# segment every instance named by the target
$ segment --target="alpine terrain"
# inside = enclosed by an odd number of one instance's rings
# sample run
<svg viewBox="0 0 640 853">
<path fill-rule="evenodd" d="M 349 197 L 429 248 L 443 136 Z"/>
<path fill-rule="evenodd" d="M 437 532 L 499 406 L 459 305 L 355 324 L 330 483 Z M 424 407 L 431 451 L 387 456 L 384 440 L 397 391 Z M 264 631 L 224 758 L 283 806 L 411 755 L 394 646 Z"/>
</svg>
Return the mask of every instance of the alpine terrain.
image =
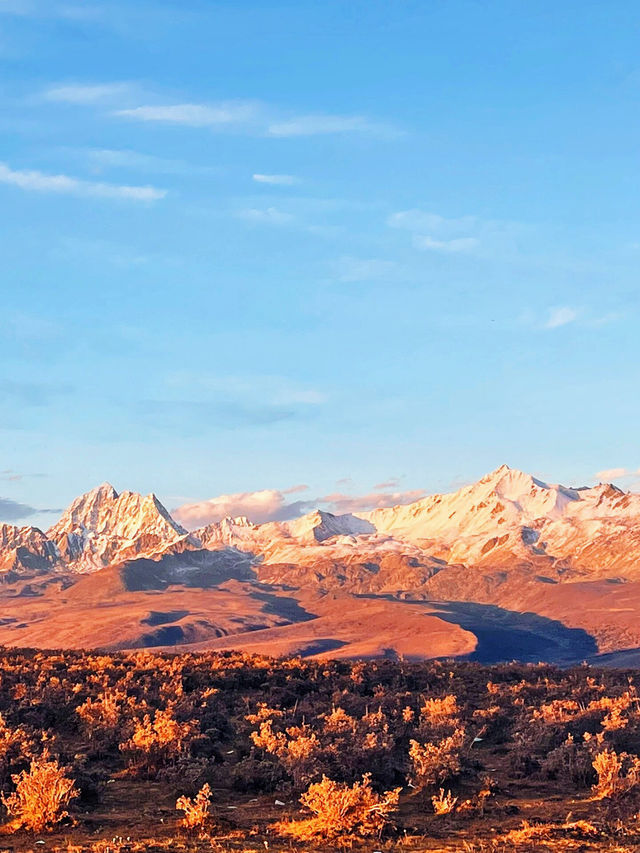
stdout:
<svg viewBox="0 0 640 853">
<path fill-rule="evenodd" d="M 551 485 L 505 465 L 454 493 L 428 496 L 414 503 L 355 514 L 336 515 L 318 510 L 291 521 L 254 524 L 245 517 L 227 519 L 190 532 L 177 523 L 156 496 L 117 491 L 107 483 L 77 498 L 47 533 L 35 528 L 0 524 L 0 644 L 25 647 L 122 649 L 172 646 L 182 650 L 237 649 L 280 655 L 351 657 L 468 657 L 488 662 L 513 659 L 569 662 L 593 659 L 622 663 L 640 662 L 640 496 L 608 484 L 580 488 Z"/>
</svg>

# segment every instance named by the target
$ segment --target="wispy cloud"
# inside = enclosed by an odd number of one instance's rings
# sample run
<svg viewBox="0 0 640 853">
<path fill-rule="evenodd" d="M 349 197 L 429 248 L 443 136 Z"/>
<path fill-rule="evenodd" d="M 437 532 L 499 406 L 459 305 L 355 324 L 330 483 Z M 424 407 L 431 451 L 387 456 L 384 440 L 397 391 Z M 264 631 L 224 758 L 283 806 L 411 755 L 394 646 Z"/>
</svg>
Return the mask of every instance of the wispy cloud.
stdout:
<svg viewBox="0 0 640 853">
<path fill-rule="evenodd" d="M 5 163 L 0 163 L 0 182 L 18 187 L 26 191 L 65 194 L 87 197 L 95 197 L 109 199 L 120 199 L 147 202 L 159 200 L 166 196 L 166 190 L 150 186 L 135 186 L 119 185 L 88 181 L 62 174 L 50 175 L 34 170 L 14 170 Z"/>
<path fill-rule="evenodd" d="M 29 473 L 31 474 L 17 472 L 12 469 L 6 469 L 0 472 L 0 480 L 7 482 L 19 482 L 27 478 L 42 478 L 46 476 L 44 473 Z"/>
<path fill-rule="evenodd" d="M 125 149 L 91 149 L 82 152 L 94 171 L 102 171 L 109 168 L 117 168 L 171 175 L 195 175 L 218 174 L 222 170 L 216 167 L 205 166 L 178 159 L 165 158 L 157 156 Z"/>
<path fill-rule="evenodd" d="M 411 209 L 397 212 L 388 217 L 387 223 L 390 227 L 402 229 L 411 233 L 413 245 L 420 250 L 451 254 L 473 254 L 481 256 L 502 256 L 515 255 L 518 250 L 518 238 L 523 231 L 522 226 L 512 222 L 493 220 L 485 220 L 475 216 L 445 217 L 438 214 L 418 209 Z"/>
<path fill-rule="evenodd" d="M 146 122 L 157 122 L 183 125 L 200 128 L 244 124 L 255 120 L 260 110 L 256 104 L 251 102 L 223 102 L 216 105 L 206 105 L 194 103 L 187 103 L 168 105 L 143 105 L 132 108 L 116 110 L 115 115 Z"/>
<path fill-rule="evenodd" d="M 48 100 L 80 105 L 111 104 L 113 116 L 143 122 L 164 123 L 196 128 L 225 129 L 280 138 L 354 134 L 367 135 L 391 139 L 404 135 L 404 131 L 389 123 L 373 119 L 365 115 L 315 114 L 292 115 L 274 105 L 256 100 L 240 99 L 211 102 L 182 101 L 175 103 L 162 103 L 160 94 L 149 91 L 145 94 L 140 86 L 129 82 L 86 83 L 76 83 L 51 86 L 43 94 Z M 254 178 L 269 183 L 292 183 L 296 180 L 291 175 L 258 175 Z"/>
<path fill-rule="evenodd" d="M 252 177 L 254 181 L 264 184 L 273 185 L 281 185 L 290 186 L 299 183 L 299 179 L 293 175 L 281 174 L 265 174 L 255 173 Z"/>
<path fill-rule="evenodd" d="M 0 497 L 0 521 L 8 522 L 12 522 L 35 515 L 39 511 L 34 508 L 25 504 L 17 502 L 7 498 Z"/>
<path fill-rule="evenodd" d="M 398 492 L 389 492 L 385 491 L 368 493 L 363 495 L 350 495 L 337 492 L 317 498 L 317 503 L 327 507 L 332 513 L 352 513 L 363 512 L 378 508 L 382 508 L 408 504 L 418 500 L 424 496 L 424 492 L 420 490 L 409 490 Z"/>
<path fill-rule="evenodd" d="M 117 101 L 132 93 L 133 87 L 131 83 L 123 82 L 121 83 L 114 83 L 90 85 L 79 84 L 61 85 L 48 88 L 43 94 L 44 98 L 50 101 L 80 105 L 89 105 Z"/>
<path fill-rule="evenodd" d="M 397 489 L 400 484 L 400 478 L 396 477 L 393 477 L 388 480 L 374 485 L 373 488 L 376 490 L 384 490 Z"/>
<path fill-rule="evenodd" d="M 479 246 L 479 240 L 472 237 L 464 237 L 445 240 L 435 239 L 429 236 L 416 236 L 414 239 L 414 244 L 417 248 L 421 249 L 437 251 L 448 253 L 467 253 L 472 251 Z"/>
<path fill-rule="evenodd" d="M 548 318 L 544 327 L 547 329 L 555 329 L 569 324 L 575 321 L 578 317 L 578 311 L 572 307 L 566 306 L 559 306 L 550 309 Z"/>
<path fill-rule="evenodd" d="M 357 115 L 319 115 L 305 115 L 270 123 L 267 128 L 268 135 L 278 137 L 293 137 L 337 134 L 356 133 L 391 138 L 401 135 L 401 131 L 393 126 L 372 120 L 366 117 Z"/>
<path fill-rule="evenodd" d="M 597 472 L 596 476 L 600 481 L 607 482 L 612 482 L 613 480 L 626 479 L 640 475 L 640 469 L 635 470 L 631 470 L 625 467 L 613 467 L 615 468 L 605 469 Z"/>
</svg>

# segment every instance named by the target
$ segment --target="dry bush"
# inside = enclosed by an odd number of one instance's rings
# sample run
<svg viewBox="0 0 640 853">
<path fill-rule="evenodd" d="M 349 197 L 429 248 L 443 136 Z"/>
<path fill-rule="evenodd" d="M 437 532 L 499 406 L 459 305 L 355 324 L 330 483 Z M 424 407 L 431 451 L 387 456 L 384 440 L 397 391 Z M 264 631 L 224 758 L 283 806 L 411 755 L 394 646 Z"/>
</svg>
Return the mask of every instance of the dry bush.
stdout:
<svg viewBox="0 0 640 853">
<path fill-rule="evenodd" d="M 421 744 L 414 740 L 410 741 L 409 757 L 411 761 L 412 767 L 410 782 L 415 788 L 420 789 L 442 783 L 456 776 L 461 771 L 460 750 L 464 742 L 465 732 L 463 728 L 457 728 L 453 734 L 443 739 L 438 743 L 429 743 Z"/>
<path fill-rule="evenodd" d="M 276 758 L 293 782 L 295 788 L 301 790 L 324 775 L 343 781 L 353 782 L 369 771 L 381 785 L 393 780 L 393 768 L 390 758 L 397 743 L 386 715 L 380 708 L 374 712 L 366 712 L 360 717 L 351 716 L 343 708 L 334 706 L 329 713 L 317 715 L 313 725 L 306 722 L 287 726 L 280 711 L 276 717 L 266 717 L 270 710 L 261 704 L 256 714 L 245 717 L 251 721 L 260 721 L 259 730 L 251 733 L 250 737 L 255 746 Z"/>
<path fill-rule="evenodd" d="M 33 758 L 33 747 L 32 740 L 23 727 L 13 728 L 7 725 L 1 713 L 0 716 L 0 787 L 3 785 L 11 768 L 19 769 L 20 764 L 27 758 Z"/>
<path fill-rule="evenodd" d="M 277 757 L 286 771 L 292 778 L 296 787 L 300 789 L 306 786 L 319 772 L 320 743 L 317 736 L 306 723 L 300 726 L 290 726 L 283 732 L 274 732 L 272 720 L 268 719 L 261 722 L 259 732 L 251 732 L 251 739 L 256 746 L 264 751 Z"/>
<path fill-rule="evenodd" d="M 123 718 L 123 705 L 127 704 L 127 697 L 125 691 L 114 689 L 107 689 L 100 693 L 95 699 L 90 697 L 81 705 L 76 708 L 76 712 L 87 735 L 98 747 L 105 748 L 116 745 L 122 736 Z"/>
<path fill-rule="evenodd" d="M 365 774 L 360 781 L 350 786 L 345 783 L 338 783 L 324 776 L 320 782 L 312 784 L 299 800 L 304 808 L 314 814 L 311 818 L 295 821 L 281 821 L 271 826 L 279 835 L 289 837 L 299 842 L 321 839 L 327 840 L 360 837 L 378 837 L 390 822 L 390 816 L 397 810 L 400 788 L 378 794 L 372 790 L 370 774 Z"/>
<path fill-rule="evenodd" d="M 431 797 L 434 812 L 438 815 L 448 814 L 454 811 L 458 798 L 453 796 L 450 790 L 445 793 L 444 789 L 441 787 L 439 793 Z"/>
<path fill-rule="evenodd" d="M 129 756 L 131 768 L 138 773 L 151 777 L 157 774 L 159 769 L 171 763 L 176 763 L 187 756 L 192 742 L 199 732 L 199 723 L 194 720 L 182 723 L 176 720 L 171 709 L 156 710 L 153 721 L 148 713 L 141 721 L 136 721 L 134 730 L 130 740 L 120 745 L 120 749 Z"/>
<path fill-rule="evenodd" d="M 543 704 L 537 709 L 534 710 L 532 719 L 539 719 L 548 724 L 564 723 L 575 718 L 582 710 L 578 702 L 572 699 L 555 699 L 549 703 Z"/>
<path fill-rule="evenodd" d="M 211 821 L 211 796 L 212 792 L 208 782 L 200 790 L 194 798 L 190 798 L 186 796 L 182 796 L 177 800 L 176 809 L 184 812 L 184 816 L 181 820 L 181 825 L 188 829 L 203 831 Z"/>
<path fill-rule="evenodd" d="M 593 789 L 595 799 L 612 798 L 619 798 L 631 792 L 640 793 L 640 756 L 631 756 L 624 752 L 619 754 L 610 749 L 605 749 L 596 755 L 593 761 L 593 766 L 598 776 L 598 780 Z"/>
<path fill-rule="evenodd" d="M 459 710 L 457 702 L 457 696 L 450 694 L 442 698 L 427 698 L 424 702 L 420 710 L 421 716 L 426 720 L 434 725 L 438 725 L 449 720 L 453 717 L 457 717 Z"/>
<path fill-rule="evenodd" d="M 73 780 L 65 775 L 66 770 L 58 764 L 57 760 L 50 761 L 45 757 L 39 760 L 33 759 L 29 769 L 11 777 L 17 789 L 8 796 L 2 795 L 2 801 L 8 812 L 14 819 L 11 824 L 12 828 L 23 827 L 28 830 L 39 832 L 58 823 L 68 816 L 67 807 L 72 799 L 80 795 Z"/>
</svg>

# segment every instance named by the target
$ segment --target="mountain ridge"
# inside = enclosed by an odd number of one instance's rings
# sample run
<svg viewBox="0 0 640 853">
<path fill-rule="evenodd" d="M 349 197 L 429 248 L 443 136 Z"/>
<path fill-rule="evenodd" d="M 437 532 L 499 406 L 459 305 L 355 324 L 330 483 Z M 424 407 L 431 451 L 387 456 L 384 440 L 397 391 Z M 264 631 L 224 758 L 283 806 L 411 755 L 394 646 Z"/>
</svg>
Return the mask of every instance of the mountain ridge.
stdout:
<svg viewBox="0 0 640 853">
<path fill-rule="evenodd" d="M 46 635 L 108 648 L 127 639 L 132 646 L 157 645 L 163 639 L 181 645 L 249 643 L 248 631 L 267 651 L 329 649 L 343 657 L 369 647 L 417 656 L 473 653 L 473 638 L 522 623 L 525 613 L 537 613 L 536 629 L 544 635 L 526 641 L 523 647 L 549 649 L 563 655 L 582 631 L 586 637 L 575 648 L 609 652 L 640 647 L 640 630 L 634 617 L 640 609 L 640 496 L 609 484 L 574 487 L 551 484 L 504 464 L 471 484 L 447 494 L 428 495 L 413 502 L 364 512 L 335 514 L 319 509 L 292 520 L 254 524 L 248 517 L 228 517 L 190 532 L 178 524 L 156 496 L 116 490 L 107 482 L 76 498 L 46 533 L 37 528 L 0 525 L 0 600 L 6 615 L 0 622 L 0 642 L 39 645 Z M 447 630 L 438 611 L 444 601 L 454 615 Z M 167 619 L 163 628 L 149 632 L 148 619 Z M 150 609 L 150 598 L 159 596 L 165 602 Z M 514 636 L 532 631 L 527 620 Z M 376 630 L 375 642 L 362 639 Z"/>
</svg>

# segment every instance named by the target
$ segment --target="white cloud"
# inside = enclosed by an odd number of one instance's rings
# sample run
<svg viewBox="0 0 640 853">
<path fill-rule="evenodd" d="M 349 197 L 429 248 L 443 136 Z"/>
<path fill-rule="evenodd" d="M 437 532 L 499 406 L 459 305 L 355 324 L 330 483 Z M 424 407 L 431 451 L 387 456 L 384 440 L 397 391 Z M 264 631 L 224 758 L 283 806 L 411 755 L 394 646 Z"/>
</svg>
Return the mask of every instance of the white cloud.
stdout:
<svg viewBox="0 0 640 853">
<path fill-rule="evenodd" d="M 0 183 L 10 184 L 27 191 L 48 192 L 81 196 L 131 200 L 138 201 L 153 201 L 163 198 L 166 194 L 165 190 L 149 186 L 131 186 L 110 184 L 87 181 L 62 174 L 58 175 L 49 175 L 33 170 L 25 171 L 13 170 L 6 164 L 0 162 Z"/>
<path fill-rule="evenodd" d="M 472 237 L 464 237 L 445 240 L 436 239 L 430 236 L 421 236 L 417 235 L 414 239 L 414 245 L 420 249 L 438 251 L 448 253 L 467 253 L 472 251 L 479 246 L 479 240 Z"/>
<path fill-rule="evenodd" d="M 255 182 L 273 185 L 292 185 L 299 183 L 299 179 L 294 176 L 285 174 L 263 174 L 255 173 L 252 177 Z"/>
<path fill-rule="evenodd" d="M 318 503 L 328 507 L 331 512 L 338 514 L 363 512 L 378 508 L 383 508 L 412 503 L 424 497 L 424 492 L 420 490 L 406 490 L 408 491 L 394 492 L 383 491 L 360 495 L 350 495 L 337 492 L 317 498 Z"/>
<path fill-rule="evenodd" d="M 230 125 L 250 122 L 256 118 L 258 110 L 256 104 L 245 102 L 224 102 L 214 105 L 208 105 L 189 103 L 166 105 L 145 105 L 127 109 L 116 110 L 114 114 L 120 116 L 147 122 L 158 122 L 178 124 L 194 127 L 213 127 L 223 125 Z"/>
<path fill-rule="evenodd" d="M 412 235 L 413 246 L 418 249 L 453 254 L 473 253 L 475 255 L 487 257 L 503 257 L 516 256 L 519 252 L 519 240 L 525 233 L 526 229 L 518 223 L 495 220 L 485 220 L 472 215 L 447 218 L 435 213 L 418 209 L 411 209 L 391 214 L 386 221 L 390 227 L 406 230 Z"/>
<path fill-rule="evenodd" d="M 476 230 L 480 221 L 474 216 L 466 216 L 455 218 L 447 218 L 440 215 L 414 208 L 392 214 L 388 218 L 388 224 L 392 227 L 402 228 L 414 232 L 434 232 L 449 236 Z"/>
<path fill-rule="evenodd" d="M 177 159 L 164 158 L 157 156 L 124 149 L 92 149 L 81 153 L 87 157 L 95 172 L 108 168 L 120 168 L 175 175 L 200 174 L 214 174 L 219 172 L 216 167 L 202 166 Z"/>
<path fill-rule="evenodd" d="M 239 211 L 235 214 L 240 218 L 251 222 L 281 226 L 291 224 L 295 219 L 293 215 L 279 210 L 274 207 L 270 207 L 265 209 L 251 208 Z"/>
<path fill-rule="evenodd" d="M 568 306 L 559 306 L 550 309 L 549 316 L 545 324 L 545 329 L 555 329 L 574 322 L 578 316 L 577 310 Z"/>
<path fill-rule="evenodd" d="M 112 83 L 108 84 L 88 85 L 65 85 L 49 88 L 44 92 L 44 96 L 47 100 L 79 105 L 85 105 L 101 103 L 121 98 L 131 93 L 132 87 L 130 83 Z"/>
<path fill-rule="evenodd" d="M 386 137 L 394 137 L 400 135 L 400 131 L 386 124 L 375 122 L 363 116 L 319 115 L 306 115 L 270 123 L 267 129 L 268 136 L 289 137 L 352 133 L 362 133 Z"/>
<path fill-rule="evenodd" d="M 610 482 L 614 480 L 619 479 L 634 477 L 640 474 L 640 470 L 631 470 L 625 467 L 613 467 L 615 468 L 605 469 L 597 472 L 596 477 L 601 481 L 606 482 Z"/>
<path fill-rule="evenodd" d="M 188 529 L 193 529 L 231 517 L 245 516 L 255 523 L 263 523 L 269 521 L 279 521 L 297 517 L 307 509 L 307 501 L 297 501 L 289 502 L 287 498 L 289 494 L 305 491 L 308 487 L 303 484 L 285 490 L 267 489 L 256 491 L 221 495 L 204 501 L 185 504 L 172 511 L 173 517 Z"/>
<path fill-rule="evenodd" d="M 195 127 L 212 127 L 224 125 L 254 125 L 259 132 L 276 137 L 289 137 L 354 133 L 362 133 L 390 137 L 399 135 L 399 131 L 385 124 L 372 121 L 362 116 L 310 115 L 278 120 L 268 117 L 269 107 L 254 102 L 230 101 L 216 104 L 185 103 L 166 105 L 143 105 L 133 108 L 117 110 L 116 115 L 140 120 L 180 124 Z"/>
<path fill-rule="evenodd" d="M 229 517 L 245 516 L 254 523 L 263 523 L 271 521 L 282 521 L 295 518 L 320 506 L 335 514 L 363 512 L 377 508 L 408 504 L 425 496 L 422 490 L 392 491 L 382 491 L 361 495 L 351 495 L 337 492 L 314 498 L 290 501 L 288 495 L 309 491 L 309 486 L 302 484 L 283 490 L 271 489 L 222 495 L 206 500 L 182 505 L 172 511 L 172 515 L 187 528 L 192 530 Z"/>
</svg>

